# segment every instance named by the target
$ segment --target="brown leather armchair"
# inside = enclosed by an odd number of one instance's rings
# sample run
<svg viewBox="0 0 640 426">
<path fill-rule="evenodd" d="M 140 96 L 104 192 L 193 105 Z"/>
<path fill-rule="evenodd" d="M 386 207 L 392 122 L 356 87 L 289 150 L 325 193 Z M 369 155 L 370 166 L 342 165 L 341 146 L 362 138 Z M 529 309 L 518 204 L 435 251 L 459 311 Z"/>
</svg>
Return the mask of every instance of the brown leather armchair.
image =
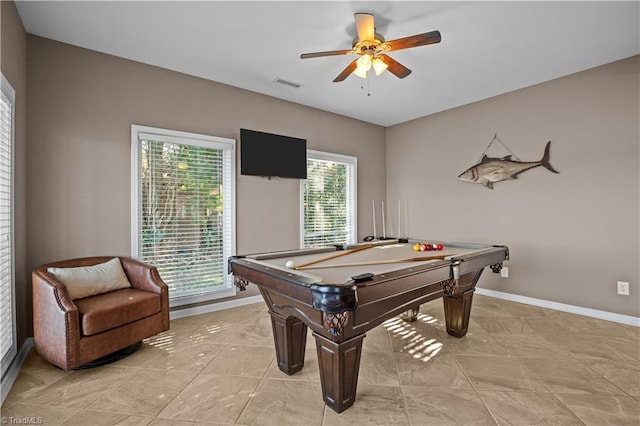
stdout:
<svg viewBox="0 0 640 426">
<path fill-rule="evenodd" d="M 72 300 L 66 286 L 52 274 L 48 272 L 48 268 L 69 268 L 101 264 L 115 258 L 111 257 L 89 257 L 56 262 L 40 266 L 32 274 L 34 338 L 36 350 L 44 359 L 65 370 L 81 368 L 91 362 L 123 349 L 130 347 L 143 339 L 169 329 L 169 314 L 168 287 L 161 279 L 156 268 L 133 259 L 120 257 L 121 265 L 132 287 Z"/>
</svg>

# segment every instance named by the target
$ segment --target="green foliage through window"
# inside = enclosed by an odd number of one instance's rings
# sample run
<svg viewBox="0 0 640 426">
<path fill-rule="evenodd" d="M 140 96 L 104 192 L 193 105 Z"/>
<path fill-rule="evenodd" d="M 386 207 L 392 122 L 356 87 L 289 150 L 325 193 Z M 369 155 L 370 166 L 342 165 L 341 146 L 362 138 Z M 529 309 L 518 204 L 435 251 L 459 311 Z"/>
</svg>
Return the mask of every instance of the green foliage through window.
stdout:
<svg viewBox="0 0 640 426">
<path fill-rule="evenodd" d="M 304 239 L 304 247 L 316 247 L 337 244 L 353 243 L 355 238 L 354 197 L 355 165 L 349 162 L 336 161 L 319 158 L 309 155 L 307 162 L 307 179 L 304 183 L 303 207 Z"/>
</svg>

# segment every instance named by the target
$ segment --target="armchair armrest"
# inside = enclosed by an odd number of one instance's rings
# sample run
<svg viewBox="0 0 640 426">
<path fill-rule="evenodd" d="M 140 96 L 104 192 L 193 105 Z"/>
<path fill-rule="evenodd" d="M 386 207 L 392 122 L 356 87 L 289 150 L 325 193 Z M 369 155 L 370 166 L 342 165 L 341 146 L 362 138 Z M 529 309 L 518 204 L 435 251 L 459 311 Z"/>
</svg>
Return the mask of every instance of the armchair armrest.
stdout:
<svg viewBox="0 0 640 426">
<path fill-rule="evenodd" d="M 161 306 L 166 307 L 162 311 L 163 329 L 169 329 L 170 316 L 168 307 L 169 305 L 169 289 L 166 283 L 161 278 L 156 267 L 144 263 L 134 259 L 121 257 L 120 259 L 124 270 L 133 288 L 153 292 L 160 295 L 161 301 Z"/>
<path fill-rule="evenodd" d="M 55 364 L 62 367 L 74 362 L 78 354 L 78 346 L 80 338 L 79 331 L 79 312 L 77 307 L 71 299 L 65 286 L 53 276 L 47 273 L 45 268 L 38 268 L 32 274 L 33 304 L 33 320 L 34 334 L 37 350 L 46 353 L 48 358 Z"/>
<path fill-rule="evenodd" d="M 134 259 L 121 257 L 120 260 L 126 275 L 133 288 L 151 292 L 162 295 L 163 291 L 168 293 L 168 287 L 161 278 L 156 267 L 144 263 Z"/>
<path fill-rule="evenodd" d="M 77 308 L 70 296 L 65 285 L 54 276 L 46 271 L 46 268 L 38 268 L 32 273 L 33 293 L 40 292 L 46 292 L 54 296 L 59 308 L 61 311 L 70 312 L 77 311 Z"/>
</svg>

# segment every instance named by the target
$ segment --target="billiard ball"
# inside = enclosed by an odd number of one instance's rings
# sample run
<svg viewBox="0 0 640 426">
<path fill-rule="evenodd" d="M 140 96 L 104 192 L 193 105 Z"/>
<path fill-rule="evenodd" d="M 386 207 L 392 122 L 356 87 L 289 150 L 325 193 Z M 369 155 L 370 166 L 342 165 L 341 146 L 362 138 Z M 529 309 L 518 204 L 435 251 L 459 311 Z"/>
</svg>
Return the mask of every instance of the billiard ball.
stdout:
<svg viewBox="0 0 640 426">
<path fill-rule="evenodd" d="M 433 250 L 433 245 L 431 244 L 426 244 L 426 248 L 425 249 L 426 251 L 430 251 Z"/>
<path fill-rule="evenodd" d="M 437 250 L 443 250 L 444 247 L 443 244 L 437 244 Z"/>
<path fill-rule="evenodd" d="M 414 244 L 413 247 L 413 251 L 416 252 L 420 251 L 420 244 Z"/>
<path fill-rule="evenodd" d="M 295 267 L 295 263 L 292 261 L 287 261 L 285 265 L 286 267 L 286 268 L 290 269 L 294 269 Z"/>
</svg>

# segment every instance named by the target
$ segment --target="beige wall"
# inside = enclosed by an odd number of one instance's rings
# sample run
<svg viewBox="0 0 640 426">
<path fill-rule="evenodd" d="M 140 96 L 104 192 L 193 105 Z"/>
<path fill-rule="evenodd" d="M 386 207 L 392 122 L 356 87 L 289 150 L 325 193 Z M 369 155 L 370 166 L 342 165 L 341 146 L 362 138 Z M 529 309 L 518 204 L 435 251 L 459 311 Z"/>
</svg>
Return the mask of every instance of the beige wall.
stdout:
<svg viewBox="0 0 640 426">
<path fill-rule="evenodd" d="M 1 53 L 0 62 L 2 73 L 15 90 L 14 176 L 15 181 L 14 198 L 14 221 L 16 308 L 16 318 L 18 326 L 17 335 L 18 348 L 22 345 L 25 339 L 32 335 L 31 327 L 31 289 L 30 274 L 27 268 L 26 221 L 26 163 L 26 86 L 27 48 L 26 33 L 13 2 L 2 1 L 0 6 L 1 24 Z"/>
<path fill-rule="evenodd" d="M 28 40 L 28 102 L 28 261 L 30 269 L 53 260 L 101 254 L 130 255 L 131 204 L 130 199 L 130 139 L 131 123 L 238 139 L 240 127 L 304 138 L 309 149 L 341 153 L 358 157 L 358 195 L 360 203 L 373 199 L 382 199 L 385 194 L 385 128 L 229 86 L 29 35 Z M 242 253 L 299 248 L 299 180 L 237 176 L 237 252 Z M 359 213 L 360 236 L 370 233 L 368 210 Z M 239 296 L 258 294 L 253 285 Z"/>
<path fill-rule="evenodd" d="M 410 235 L 424 238 L 504 244 L 510 246 L 509 279 L 487 272 L 478 285 L 488 289 L 638 317 L 640 313 L 639 262 L 639 176 L 640 56 L 632 58 L 392 127 L 387 130 L 387 197 L 391 205 L 399 198 L 409 200 Z M 541 158 L 546 142 L 551 140 L 551 164 L 561 173 L 556 175 L 540 167 L 523 173 L 518 180 L 495 183 L 494 190 L 475 184 L 458 181 L 457 175 L 477 162 L 496 132 L 498 136 L 522 161 L 536 161 Z M 631 296 L 617 296 L 616 285 L 617 280 L 630 282 Z M 495 142 L 488 154 L 495 156 L 509 154 Z"/>
</svg>

